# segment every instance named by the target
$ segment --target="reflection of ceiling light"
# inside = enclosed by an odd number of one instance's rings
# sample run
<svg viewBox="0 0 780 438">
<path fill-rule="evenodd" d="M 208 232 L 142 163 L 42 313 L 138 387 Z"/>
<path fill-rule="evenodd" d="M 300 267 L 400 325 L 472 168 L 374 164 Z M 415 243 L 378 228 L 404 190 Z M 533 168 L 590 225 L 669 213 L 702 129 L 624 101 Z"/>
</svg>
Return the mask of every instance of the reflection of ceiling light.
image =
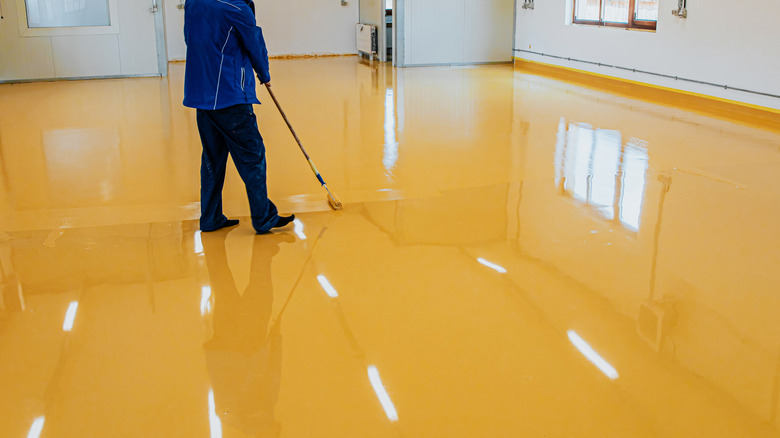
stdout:
<svg viewBox="0 0 780 438">
<path fill-rule="evenodd" d="M 586 342 L 573 330 L 569 330 L 567 333 L 570 340 L 575 347 L 591 362 L 603 373 L 609 378 L 613 380 L 617 379 L 619 376 L 614 367 L 607 362 Z"/>
<path fill-rule="evenodd" d="M 195 232 L 194 237 L 194 245 L 195 253 L 198 254 L 202 254 L 204 250 L 203 248 L 201 232 L 200 230 L 199 230 Z"/>
<path fill-rule="evenodd" d="M 39 438 L 43 428 L 45 420 L 45 417 L 42 416 L 35 419 L 33 423 L 27 436 L 27 438 Z"/>
<path fill-rule="evenodd" d="M 500 273 L 507 273 L 506 269 L 500 266 L 486 260 L 482 258 L 478 258 L 477 261 L 483 265 L 492 269 Z"/>
<path fill-rule="evenodd" d="M 294 232 L 301 240 L 305 240 L 308 238 L 307 237 L 303 232 L 304 227 L 302 222 L 298 219 L 293 220 L 294 226 Z"/>
<path fill-rule="evenodd" d="M 203 286 L 202 289 L 201 303 L 200 305 L 201 315 L 205 315 L 211 311 L 211 290 L 210 286 Z"/>
<path fill-rule="evenodd" d="M 332 298 L 337 298 L 338 294 L 334 287 L 333 287 L 324 275 L 318 275 L 317 279 L 328 296 Z"/>
<path fill-rule="evenodd" d="M 211 438 L 222 438 L 222 428 L 221 421 L 216 413 L 216 409 L 213 390 L 210 390 L 208 396 L 209 417 L 210 433 Z"/>
<path fill-rule="evenodd" d="M 382 382 L 376 367 L 372 365 L 368 367 L 368 373 L 371 384 L 389 420 L 393 422 L 398 421 L 398 415 L 394 405 Z"/>
<path fill-rule="evenodd" d="M 78 306 L 78 302 L 74 301 L 75 302 L 71 302 L 66 312 L 65 320 L 63 326 L 63 331 L 71 331 L 74 323 Z"/>
</svg>

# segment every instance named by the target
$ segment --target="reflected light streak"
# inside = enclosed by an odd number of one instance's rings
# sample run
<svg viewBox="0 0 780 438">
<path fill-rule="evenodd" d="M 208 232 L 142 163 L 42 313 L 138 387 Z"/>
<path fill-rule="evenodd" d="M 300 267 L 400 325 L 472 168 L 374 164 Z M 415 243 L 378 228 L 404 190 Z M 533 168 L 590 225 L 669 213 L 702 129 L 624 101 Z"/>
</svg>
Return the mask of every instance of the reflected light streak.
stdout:
<svg viewBox="0 0 780 438">
<path fill-rule="evenodd" d="M 385 388 L 382 382 L 377 369 L 374 365 L 368 366 L 368 375 L 373 388 L 389 420 L 393 422 L 398 421 L 398 415 L 396 409 Z"/>
<path fill-rule="evenodd" d="M 204 251 L 201 236 L 201 231 L 199 230 L 195 232 L 194 237 L 194 245 L 195 253 L 198 254 L 202 254 Z"/>
<path fill-rule="evenodd" d="M 337 298 L 338 294 L 334 287 L 330 283 L 324 275 L 318 275 L 317 278 L 322 287 L 325 291 L 328 296 L 332 298 Z"/>
<path fill-rule="evenodd" d="M 71 331 L 73 327 L 75 319 L 78 306 L 78 301 L 73 301 L 75 302 L 71 302 L 67 310 L 63 326 L 63 331 Z"/>
<path fill-rule="evenodd" d="M 201 315 L 203 316 L 211 312 L 211 290 L 210 286 L 203 286 L 202 291 L 200 307 Z"/>
<path fill-rule="evenodd" d="M 395 106 L 394 103 L 394 90 L 389 88 L 386 92 L 385 103 L 385 121 L 384 125 L 385 137 L 383 165 L 387 171 L 389 171 L 394 168 L 398 158 L 398 144 L 396 136 Z"/>
<path fill-rule="evenodd" d="M 573 330 L 569 330 L 567 333 L 570 340 L 575 347 L 591 362 L 603 373 L 609 378 L 613 380 L 617 379 L 619 376 L 614 367 L 607 362 L 586 342 Z"/>
<path fill-rule="evenodd" d="M 500 273 L 507 273 L 506 269 L 498 265 L 486 260 L 482 258 L 478 258 L 477 261 L 483 265 L 496 271 Z"/>
<path fill-rule="evenodd" d="M 303 232 L 304 227 L 302 222 L 298 219 L 293 220 L 294 226 L 294 232 L 298 237 L 298 238 L 302 240 L 306 240 L 308 238 L 307 237 Z"/>
<path fill-rule="evenodd" d="M 209 417 L 210 433 L 211 438 L 222 438 L 222 428 L 221 421 L 217 415 L 216 410 L 214 397 L 213 390 L 210 390 L 208 396 Z"/>
<path fill-rule="evenodd" d="M 27 436 L 27 438 L 39 438 L 43 428 L 45 420 L 45 417 L 42 416 L 35 419 L 33 423 Z"/>
</svg>

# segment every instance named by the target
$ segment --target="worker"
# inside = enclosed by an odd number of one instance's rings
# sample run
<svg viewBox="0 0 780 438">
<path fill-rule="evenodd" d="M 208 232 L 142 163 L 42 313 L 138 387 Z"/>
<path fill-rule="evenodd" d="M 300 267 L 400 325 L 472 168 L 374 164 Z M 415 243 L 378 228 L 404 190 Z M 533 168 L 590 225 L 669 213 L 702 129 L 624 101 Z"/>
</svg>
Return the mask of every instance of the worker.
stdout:
<svg viewBox="0 0 780 438">
<path fill-rule="evenodd" d="M 253 104 L 260 104 L 256 94 L 253 69 L 262 84 L 270 85 L 268 54 L 261 28 L 256 25 L 255 8 L 252 0 L 185 0 L 184 37 L 187 46 L 183 105 L 196 109 L 197 124 L 203 149 L 201 163 L 201 206 L 200 229 L 207 232 L 236 225 L 240 221 L 226 218 L 222 210 L 222 196 L 228 153 L 230 155 L 246 187 L 254 230 L 259 234 L 267 233 L 273 228 L 283 227 L 294 220 L 294 215 L 280 216 L 276 207 L 267 195 L 265 148 L 253 109 Z"/>
</svg>

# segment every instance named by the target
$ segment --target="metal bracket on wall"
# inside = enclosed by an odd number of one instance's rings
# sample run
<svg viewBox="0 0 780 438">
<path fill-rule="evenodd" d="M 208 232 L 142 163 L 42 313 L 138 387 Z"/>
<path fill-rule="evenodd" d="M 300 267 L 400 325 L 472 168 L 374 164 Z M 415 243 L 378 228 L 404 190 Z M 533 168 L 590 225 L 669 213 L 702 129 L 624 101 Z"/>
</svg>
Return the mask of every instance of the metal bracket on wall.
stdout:
<svg viewBox="0 0 780 438">
<path fill-rule="evenodd" d="M 524 2 L 522 6 L 522 9 L 529 9 L 533 10 L 534 8 L 534 0 L 524 0 Z"/>
<path fill-rule="evenodd" d="M 672 10 L 672 15 L 676 16 L 680 18 L 687 18 L 687 0 L 678 0 L 678 7 L 676 10 Z"/>
</svg>

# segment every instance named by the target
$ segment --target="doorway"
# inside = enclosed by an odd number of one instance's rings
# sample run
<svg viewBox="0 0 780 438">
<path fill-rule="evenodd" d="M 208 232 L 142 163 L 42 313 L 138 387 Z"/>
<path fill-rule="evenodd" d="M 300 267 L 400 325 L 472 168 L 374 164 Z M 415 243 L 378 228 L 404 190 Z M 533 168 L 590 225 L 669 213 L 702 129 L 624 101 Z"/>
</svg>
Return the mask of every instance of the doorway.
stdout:
<svg viewBox="0 0 780 438">
<path fill-rule="evenodd" d="M 360 0 L 359 5 L 359 23 L 366 24 L 376 27 L 377 33 L 377 54 L 381 62 L 388 62 L 393 61 L 396 57 L 394 47 L 394 34 L 398 34 L 394 28 L 397 23 L 395 16 L 400 4 L 402 4 L 402 0 Z"/>
<path fill-rule="evenodd" d="M 383 61 L 388 62 L 393 62 L 393 24 L 394 18 L 393 14 L 394 10 L 393 6 L 394 0 L 379 0 L 384 1 L 385 5 L 384 10 L 384 22 L 382 27 L 379 31 L 384 33 L 384 49 L 383 53 L 384 57 Z"/>
</svg>

